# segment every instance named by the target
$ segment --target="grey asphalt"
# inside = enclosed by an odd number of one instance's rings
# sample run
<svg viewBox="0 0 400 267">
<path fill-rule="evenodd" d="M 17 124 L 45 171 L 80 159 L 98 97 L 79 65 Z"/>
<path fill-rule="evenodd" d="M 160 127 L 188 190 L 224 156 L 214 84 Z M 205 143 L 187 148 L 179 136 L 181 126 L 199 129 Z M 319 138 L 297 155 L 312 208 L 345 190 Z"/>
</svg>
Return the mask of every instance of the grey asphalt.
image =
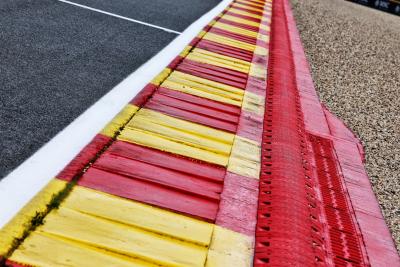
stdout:
<svg viewBox="0 0 400 267">
<path fill-rule="evenodd" d="M 53 0 L 1 0 L 0 5 L 0 180 L 20 164 L 128 75 L 148 60 L 175 38 L 175 34 L 102 14 Z M 153 0 L 149 1 L 129 0 L 78 0 L 73 2 L 86 5 L 109 12 L 150 23 L 177 31 L 182 31 L 198 18 L 218 4 L 219 0 Z"/>
</svg>

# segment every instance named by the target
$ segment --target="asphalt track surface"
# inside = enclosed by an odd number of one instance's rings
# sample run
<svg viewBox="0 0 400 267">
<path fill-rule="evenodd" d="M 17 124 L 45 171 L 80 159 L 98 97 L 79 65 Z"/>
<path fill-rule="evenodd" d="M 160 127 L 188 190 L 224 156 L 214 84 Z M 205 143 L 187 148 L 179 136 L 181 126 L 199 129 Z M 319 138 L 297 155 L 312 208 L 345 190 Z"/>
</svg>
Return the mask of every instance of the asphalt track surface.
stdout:
<svg viewBox="0 0 400 267">
<path fill-rule="evenodd" d="M 148 60 L 175 38 L 176 34 L 103 14 L 54 0 L 5 0 L 0 2 L 0 149 L 0 179 L 9 173 L 116 85 L 127 76 Z M 220 2 L 217 0 L 115 0 L 111 1 L 89 0 L 77 0 L 73 2 L 180 32 Z"/>
</svg>

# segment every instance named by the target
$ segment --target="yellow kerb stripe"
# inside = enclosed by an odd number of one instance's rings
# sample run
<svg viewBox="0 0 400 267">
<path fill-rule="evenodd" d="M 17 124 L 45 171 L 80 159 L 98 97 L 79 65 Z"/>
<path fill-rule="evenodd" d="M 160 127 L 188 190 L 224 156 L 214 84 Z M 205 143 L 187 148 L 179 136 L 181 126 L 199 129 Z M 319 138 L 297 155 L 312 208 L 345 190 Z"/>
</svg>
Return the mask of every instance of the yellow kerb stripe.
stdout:
<svg viewBox="0 0 400 267">
<path fill-rule="evenodd" d="M 229 9 L 228 12 L 230 12 L 240 15 L 242 15 L 258 19 L 261 19 L 263 16 L 258 15 L 244 11 L 237 9 L 233 7 Z"/>
<path fill-rule="evenodd" d="M 214 228 L 214 231 L 211 244 L 209 249 L 207 258 L 206 267 L 247 267 L 252 266 L 252 263 L 254 251 L 254 237 L 250 237 L 224 228 L 216 225 Z"/>
<path fill-rule="evenodd" d="M 243 4 L 238 3 L 234 3 L 233 6 L 236 7 L 244 8 L 250 10 L 259 12 L 263 12 L 264 8 L 263 7 L 257 8 Z"/>
<path fill-rule="evenodd" d="M 258 39 L 265 42 L 269 42 L 269 35 L 266 35 L 259 33 L 257 37 L 257 39 Z M 266 27 L 266 30 L 269 30 L 269 27 Z"/>
<path fill-rule="evenodd" d="M 265 97 L 260 95 L 258 95 L 248 91 L 245 91 L 245 94 L 243 99 L 242 108 L 243 110 L 254 113 L 260 116 L 264 116 L 265 104 Z"/>
<path fill-rule="evenodd" d="M 234 39 L 221 35 L 220 35 L 213 33 L 209 32 L 205 35 L 204 35 L 203 39 L 208 40 L 222 44 L 231 46 L 245 50 L 247 50 L 253 52 L 255 48 L 255 45 L 244 42 Z"/>
<path fill-rule="evenodd" d="M 252 76 L 265 80 L 266 78 L 267 73 L 267 69 L 266 65 L 262 64 L 252 63 L 250 69 L 249 75 Z"/>
<path fill-rule="evenodd" d="M 252 21 L 247 20 L 242 18 L 237 18 L 239 17 L 232 16 L 228 14 L 224 14 L 221 18 L 227 20 L 239 23 L 244 24 L 251 26 L 259 27 L 260 23 Z"/>
<path fill-rule="evenodd" d="M 157 265 L 134 259 L 127 256 L 114 253 L 82 243 L 77 246 L 75 241 L 54 235 L 50 235 L 40 232 L 30 233 L 29 236 L 19 248 L 19 249 L 15 251 L 10 259 L 15 262 L 29 266 L 39 266 L 44 267 L 61 266 L 76 267 L 80 266 L 91 267 L 107 266 L 130 267 L 156 267 Z"/>
<path fill-rule="evenodd" d="M 127 123 L 132 116 L 136 113 L 139 108 L 139 107 L 129 104 L 128 104 L 114 117 L 112 121 L 107 124 L 106 127 L 104 127 L 100 133 L 101 134 L 110 137 L 114 137 L 117 132 L 118 131 L 119 131 L 121 127 Z"/>
<path fill-rule="evenodd" d="M 265 5 L 264 3 L 260 3 L 258 4 L 253 2 L 249 3 L 254 6 L 257 6 L 262 8 L 263 9 Z M 244 5 L 246 5 L 246 1 L 247 2 L 249 1 L 242 0 L 240 1 L 236 1 L 236 3 Z"/>
<path fill-rule="evenodd" d="M 34 216 L 38 213 L 45 212 L 49 203 L 52 199 L 52 197 L 62 191 L 65 187 L 66 183 L 55 179 L 49 182 L 32 200 L 30 200 L 26 206 L 20 210 L 14 218 L 0 230 L 0 256 L 5 255 L 11 247 L 14 239 L 22 237 L 23 232 L 29 227 L 30 223 Z"/>
<path fill-rule="evenodd" d="M 192 46 L 188 45 L 184 48 L 184 49 L 179 55 L 182 57 L 188 56 L 186 55 L 189 54 L 189 53 L 192 48 Z"/>
<path fill-rule="evenodd" d="M 133 118 L 118 138 L 118 139 L 169 152 L 224 166 L 227 166 L 228 160 L 234 137 L 232 134 L 194 123 L 175 118 L 153 111 L 146 109 L 141 109 Z"/>
<path fill-rule="evenodd" d="M 264 22 L 271 23 L 271 19 L 269 18 L 264 17 L 261 21 L 261 22 L 266 23 Z"/>
<path fill-rule="evenodd" d="M 167 88 L 202 97 L 225 103 L 231 104 L 237 106 L 241 106 L 244 94 L 244 90 L 227 85 L 219 83 L 198 77 L 176 71 L 171 74 L 171 76 L 161 85 Z"/>
<path fill-rule="evenodd" d="M 265 48 L 260 46 L 256 46 L 256 48 L 254 52 L 254 54 L 261 55 L 259 56 L 264 56 L 268 55 L 268 49 Z"/>
<path fill-rule="evenodd" d="M 174 71 L 171 75 L 168 80 L 170 80 L 170 79 L 175 81 L 175 79 L 180 80 L 184 80 L 191 81 L 208 86 L 212 87 L 217 88 L 221 91 L 227 92 L 231 96 L 235 99 L 239 100 L 242 99 L 243 93 L 244 95 L 244 90 L 228 85 L 213 81 L 199 77 L 181 72 L 179 71 Z"/>
<path fill-rule="evenodd" d="M 79 254 L 76 250 L 69 253 L 73 248 L 104 253 L 103 257 L 95 253 L 89 253 L 93 258 L 92 260 L 98 263 L 105 258 L 110 265 L 106 266 L 119 266 L 118 263 L 131 262 L 139 266 L 143 263 L 150 266 L 160 265 L 165 266 L 204 266 L 212 232 L 213 225 L 166 211 L 86 189 L 78 189 L 72 192 L 65 202 L 57 210 L 53 210 L 45 219 L 44 224 L 37 229 L 12 256 L 12 260 L 29 264 L 36 260 L 32 252 L 43 256 L 40 266 L 56 266 L 67 263 L 66 258 L 82 265 L 86 260 L 87 255 L 83 253 Z M 52 259 L 48 259 L 45 255 L 52 255 Z"/>
<path fill-rule="evenodd" d="M 260 166 L 261 148 L 260 144 L 252 140 L 239 136 L 235 136 L 234 142 L 228 165 L 228 171 L 244 176 L 252 178 L 259 179 L 260 170 Z"/>
<path fill-rule="evenodd" d="M 202 63 L 209 64 L 230 69 L 242 72 L 247 74 L 249 72 L 251 63 L 247 61 L 227 56 L 216 53 L 201 49 L 197 48 L 192 51 L 187 57 L 188 59 Z"/>
<path fill-rule="evenodd" d="M 219 22 L 215 24 L 214 25 L 213 27 L 217 28 L 231 32 L 243 35 L 254 38 L 257 38 L 258 34 L 258 32 L 256 32 L 237 27 Z"/>
<path fill-rule="evenodd" d="M 149 231 L 159 233 L 163 235 L 200 245 L 205 247 L 209 245 L 212 233 L 212 224 L 195 219 L 159 208 L 122 198 L 84 187 L 76 186 L 66 200 L 62 204 L 63 207 L 101 218 L 122 222 L 127 225 L 140 228 Z"/>
<path fill-rule="evenodd" d="M 219 134 L 219 131 L 209 127 L 204 126 L 172 117 L 148 109 L 144 109 L 128 123 L 127 127 L 153 133 L 157 135 L 167 137 L 168 139 L 176 141 L 180 143 L 190 144 L 195 147 L 224 155 L 229 155 L 231 147 L 231 135 L 229 134 L 221 136 L 223 139 L 218 136 L 212 134 Z"/>
<path fill-rule="evenodd" d="M 168 76 L 172 71 L 170 68 L 166 68 L 154 78 L 152 79 L 151 83 L 157 86 L 159 86 Z"/>
</svg>

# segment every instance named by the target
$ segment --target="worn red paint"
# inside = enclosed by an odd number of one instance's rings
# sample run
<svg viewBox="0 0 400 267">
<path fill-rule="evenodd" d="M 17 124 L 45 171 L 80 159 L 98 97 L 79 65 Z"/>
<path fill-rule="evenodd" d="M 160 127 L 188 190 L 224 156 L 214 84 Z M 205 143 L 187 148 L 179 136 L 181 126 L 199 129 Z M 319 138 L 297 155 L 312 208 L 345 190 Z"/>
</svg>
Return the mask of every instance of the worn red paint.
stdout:
<svg viewBox="0 0 400 267">
<path fill-rule="evenodd" d="M 157 88 L 159 86 L 149 83 L 130 101 L 130 104 L 140 107 L 144 105 L 147 101 L 153 94 Z"/>
<path fill-rule="evenodd" d="M 256 18 L 249 16 L 239 14 L 232 12 L 229 11 L 229 10 L 225 13 L 228 15 L 239 18 L 254 22 L 261 23 L 261 19 Z"/>
<path fill-rule="evenodd" d="M 96 157 L 97 153 L 103 149 L 107 145 L 112 141 L 112 138 L 99 134 L 94 137 L 92 141 L 82 149 L 79 153 L 56 177 L 63 180 L 70 181 L 83 171 L 86 166 Z"/>
<path fill-rule="evenodd" d="M 261 144 L 262 133 L 263 127 L 263 117 L 259 115 L 258 115 L 244 110 L 243 109 L 240 117 L 237 131 L 237 135 L 257 142 Z"/>
<path fill-rule="evenodd" d="M 227 20 L 222 18 L 217 21 L 220 22 L 224 24 L 226 24 L 237 27 L 247 30 L 248 30 L 258 33 L 256 32 L 260 32 L 259 31 L 258 27 L 233 21 L 229 20 Z"/>
<path fill-rule="evenodd" d="M 242 4 L 242 5 L 246 5 L 247 7 L 251 7 L 257 9 L 259 9 L 261 13 L 264 9 L 264 7 L 260 7 L 259 5 L 256 5 L 261 3 L 249 1 L 246 2 L 242 1 L 235 1 L 235 3 Z M 266 2 L 265 5 L 267 5 Z"/>
<path fill-rule="evenodd" d="M 198 43 L 197 48 L 200 48 L 208 51 L 235 58 L 250 62 L 252 58 L 253 54 L 251 51 L 246 50 L 231 46 L 225 45 L 211 41 L 207 40 L 203 40 Z"/>
<path fill-rule="evenodd" d="M 216 66 L 211 64 L 202 63 L 186 59 L 182 63 L 177 66 L 177 70 L 183 72 L 203 78 L 226 84 L 232 86 L 242 89 L 244 89 L 246 84 L 248 75 L 245 73 L 238 71 Z"/>
<path fill-rule="evenodd" d="M 342 181 L 337 168 L 337 163 L 334 155 L 332 142 L 328 139 L 312 135 L 310 135 L 310 141 L 313 147 L 314 156 L 316 165 L 316 169 L 324 206 L 323 207 L 329 228 L 329 232 L 331 249 L 335 256 L 334 261 L 338 264 L 342 262 L 349 262 L 354 266 L 362 266 L 366 265 L 363 259 L 361 246 L 363 241 L 358 238 L 358 230 L 352 218 L 353 210 L 347 198 Z"/>
<path fill-rule="evenodd" d="M 260 16 L 262 16 L 262 11 L 257 11 L 252 9 L 244 8 L 246 7 L 233 6 L 233 8 L 239 10 L 244 11 L 248 13 L 254 14 Z"/>
<path fill-rule="evenodd" d="M 7 260 L 5 264 L 5 267 L 23 267 L 27 265 L 25 265 L 19 264 L 15 262 L 8 260 Z"/>
<path fill-rule="evenodd" d="M 222 130 L 228 131 L 233 133 L 236 132 L 238 118 L 234 116 L 221 112 L 214 110 L 207 109 L 203 107 L 193 104 L 178 100 L 173 99 L 159 94 L 155 94 L 151 100 L 146 104 L 145 108 L 160 112 L 174 117 L 201 124 Z M 193 109 L 189 110 L 191 106 Z"/>
<path fill-rule="evenodd" d="M 257 210 L 258 180 L 227 172 L 224 182 L 224 188 L 221 197 L 221 201 L 219 206 L 219 210 L 216 221 L 216 224 L 234 231 L 253 237 L 256 223 Z"/>
<path fill-rule="evenodd" d="M 250 44 L 256 45 L 256 40 L 258 40 L 254 37 L 251 37 L 230 31 L 225 30 L 217 28 L 213 28 L 208 31 L 211 33 L 212 33 L 227 37 L 233 39 Z"/>
</svg>

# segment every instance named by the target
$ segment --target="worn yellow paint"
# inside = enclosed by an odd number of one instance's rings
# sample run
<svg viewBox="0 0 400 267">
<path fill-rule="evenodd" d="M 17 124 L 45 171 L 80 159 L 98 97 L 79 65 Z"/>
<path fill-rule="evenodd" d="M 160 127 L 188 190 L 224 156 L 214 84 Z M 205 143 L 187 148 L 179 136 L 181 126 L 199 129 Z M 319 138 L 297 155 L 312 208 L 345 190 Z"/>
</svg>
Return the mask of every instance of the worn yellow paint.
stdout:
<svg viewBox="0 0 400 267">
<path fill-rule="evenodd" d="M 242 49 L 247 50 L 252 52 L 255 48 L 255 45 L 244 42 L 234 39 L 221 35 L 216 34 L 214 33 L 208 32 L 208 33 L 204 35 L 203 39 L 208 40 L 222 44 L 231 46 Z"/>
<path fill-rule="evenodd" d="M 194 134 L 200 137 L 205 137 L 218 142 L 225 144 L 232 144 L 234 136 L 233 134 L 195 123 L 172 117 L 152 110 L 146 109 L 141 109 L 132 119 L 126 126 L 132 128 L 143 127 L 137 124 L 139 124 L 146 121 L 172 128 L 177 130 L 181 130 L 183 133 Z M 230 149 L 225 151 L 225 147 L 221 153 L 224 153 L 230 151 Z"/>
<path fill-rule="evenodd" d="M 212 128 L 193 123 L 179 119 L 153 111 L 145 109 L 132 119 L 127 126 L 136 129 L 153 133 L 160 136 L 164 136 L 181 143 L 187 143 L 191 144 L 195 147 L 221 154 L 229 154 L 231 147 L 232 136 L 229 134 L 224 135 L 219 138 L 220 136 L 213 137 L 213 134 L 218 134 L 218 132 Z"/>
<path fill-rule="evenodd" d="M 260 33 L 259 33 L 257 37 L 257 39 L 265 42 L 269 42 L 269 35 L 264 34 Z M 265 30 L 268 31 L 269 31 L 269 27 L 265 27 Z"/>
<path fill-rule="evenodd" d="M 205 266 L 208 267 L 251 267 L 253 258 L 254 250 L 254 237 L 247 236 L 224 228 L 216 225 L 214 229 L 212 240 L 209 251 L 208 250 L 207 260 Z"/>
<path fill-rule="evenodd" d="M 134 105 L 128 104 L 114 117 L 112 121 L 107 124 L 106 127 L 104 127 L 100 133 L 101 134 L 113 138 L 117 132 L 121 129 L 137 111 L 140 108 Z"/>
<path fill-rule="evenodd" d="M 211 21 L 208 23 L 208 26 L 212 26 L 218 21 L 215 19 Z"/>
<path fill-rule="evenodd" d="M 204 38 L 203 37 L 207 32 L 203 30 L 196 36 L 200 39 Z"/>
<path fill-rule="evenodd" d="M 189 45 L 187 45 L 184 49 L 179 55 L 179 56 L 184 57 L 186 57 L 190 52 L 190 51 L 193 47 Z"/>
<path fill-rule="evenodd" d="M 249 75 L 252 76 L 265 80 L 267 75 L 267 66 L 264 64 L 252 63 L 250 67 Z"/>
<path fill-rule="evenodd" d="M 263 17 L 261 20 L 261 22 L 266 23 L 271 23 L 271 19 L 267 17 Z"/>
<path fill-rule="evenodd" d="M 258 15 L 244 11 L 237 9 L 233 7 L 229 9 L 229 13 L 230 12 L 237 14 L 246 16 L 258 19 L 260 19 L 263 17 L 260 15 Z"/>
<path fill-rule="evenodd" d="M 260 169 L 260 165 L 261 151 L 260 144 L 252 140 L 239 136 L 235 136 L 231 154 L 229 160 L 228 167 L 228 171 L 244 176 L 252 178 L 259 179 Z"/>
<path fill-rule="evenodd" d="M 66 183 L 57 179 L 54 179 L 49 182 L 30 202 L 17 213 L 17 215 L 0 230 L 0 256 L 4 255 L 8 252 L 12 245 L 13 239 L 22 237 L 24 231 L 28 229 L 31 221 L 36 214 L 39 213 L 45 212 L 47 208 L 47 204 L 51 202 L 53 196 L 58 193 L 62 191 L 65 187 Z"/>
<path fill-rule="evenodd" d="M 252 21 L 247 20 L 242 18 L 237 18 L 239 17 L 232 16 L 228 14 L 225 14 L 221 16 L 221 18 L 227 20 L 239 23 L 244 24 L 251 26 L 259 27 L 260 23 Z"/>
<path fill-rule="evenodd" d="M 169 77 L 162 85 L 163 87 L 206 98 L 225 103 L 231 104 L 237 106 L 241 106 L 244 94 L 244 90 L 227 85 L 205 79 L 176 71 L 174 71 Z"/>
<path fill-rule="evenodd" d="M 150 147 L 169 152 L 185 156 L 194 158 L 222 166 L 226 166 L 228 161 L 227 156 L 219 154 L 193 147 L 155 135 L 151 133 L 138 130 L 134 129 L 127 129 L 122 133 L 124 134 L 118 138 L 121 140 L 138 144 L 148 147 Z"/>
<path fill-rule="evenodd" d="M 53 210 L 45 219 L 44 224 L 36 229 L 11 256 L 11 260 L 24 264 L 38 266 L 171 266 L 204 266 L 208 248 L 210 244 L 214 225 L 209 223 L 165 210 L 79 186 L 75 186 L 58 210 Z M 59 180 L 60 185 L 65 183 Z"/>
<path fill-rule="evenodd" d="M 250 4 L 255 2 L 260 4 L 264 3 L 265 0 L 240 0 L 240 2 L 243 2 L 250 3 Z"/>
<path fill-rule="evenodd" d="M 258 6 L 258 8 L 247 5 L 242 4 L 238 3 L 234 3 L 231 5 L 235 7 L 244 8 L 250 10 L 259 12 L 263 12 L 264 10 L 264 8 L 260 6 L 259 8 Z"/>
<path fill-rule="evenodd" d="M 240 1 L 250 2 L 248 3 L 253 4 L 255 2 L 259 4 L 259 5 L 263 5 L 263 6 L 267 3 L 272 2 L 272 0 L 250 0 L 252 1 L 248 0 L 242 0 Z"/>
<path fill-rule="evenodd" d="M 245 90 L 245 94 L 243 99 L 242 108 L 243 110 L 254 113 L 260 116 L 264 116 L 265 104 L 265 97 L 260 95 L 255 94 Z"/>
<path fill-rule="evenodd" d="M 258 39 L 265 42 L 269 42 L 270 38 L 269 39 L 269 35 L 266 35 L 259 33 L 257 37 L 257 39 Z M 265 27 L 268 28 L 270 27 Z M 267 28 L 266 30 L 268 30 Z"/>
<path fill-rule="evenodd" d="M 11 260 L 18 263 L 29 266 L 52 267 L 56 266 L 75 267 L 79 267 L 83 266 L 88 267 L 110 266 L 127 267 L 155 267 L 160 265 L 151 264 L 141 260 L 132 258 L 88 245 L 84 243 L 79 243 L 79 245 L 74 241 L 54 235 L 47 235 L 43 233 L 37 233 L 35 232 L 30 235 L 19 248 L 19 249 L 15 251 L 10 259 Z"/>
<path fill-rule="evenodd" d="M 152 79 L 151 83 L 157 86 L 159 86 L 169 75 L 172 71 L 170 68 L 166 68 L 154 78 Z"/>
<path fill-rule="evenodd" d="M 246 73 L 248 73 L 250 68 L 250 62 L 227 56 L 212 52 L 203 49 L 195 48 L 187 57 L 187 59 L 203 63 L 209 64 L 234 70 Z"/>
<path fill-rule="evenodd" d="M 258 35 L 258 33 L 253 31 L 241 28 L 227 24 L 225 24 L 221 22 L 216 22 L 213 27 L 228 31 L 239 34 L 244 35 L 250 37 L 256 38 Z"/>
<path fill-rule="evenodd" d="M 100 249 L 115 255 L 114 258 L 118 258 L 118 254 L 143 261 L 164 266 L 203 266 L 206 258 L 207 248 L 199 245 L 162 235 L 156 232 L 149 231 L 129 225 L 117 220 L 119 218 L 107 219 L 91 215 L 61 206 L 59 209 L 53 211 L 46 217 L 43 225 L 37 228 L 36 233 L 50 238 L 55 240 L 62 239 L 69 240 L 76 248 L 89 246 L 95 248 Z M 54 255 L 64 250 L 56 251 L 52 247 L 48 247 L 46 253 Z M 87 256 L 83 255 L 81 259 L 75 259 L 80 262 L 84 261 Z M 36 241 L 37 246 L 47 245 Z M 29 241 L 27 248 L 29 251 Z"/>
<path fill-rule="evenodd" d="M 162 235 L 207 247 L 210 242 L 212 233 L 213 225 L 209 223 L 152 206 L 129 200 L 80 186 L 76 186 L 68 197 L 63 203 L 63 207 L 71 209 L 90 215 L 101 218 L 120 222 L 127 225 L 143 229 L 144 230 L 158 233 Z"/>
<path fill-rule="evenodd" d="M 223 91 L 228 92 L 235 95 L 242 96 L 244 91 L 241 89 L 228 85 L 217 82 L 199 77 L 181 72 L 179 71 L 174 71 L 171 75 L 170 77 L 172 80 L 176 78 L 178 79 L 182 79 L 191 81 L 213 87 L 218 88 Z"/>
<path fill-rule="evenodd" d="M 241 0 L 241 2 L 247 2 L 252 4 L 250 5 L 257 6 L 263 8 L 265 5 L 263 1 L 251 1 Z M 254 3 L 257 2 L 259 3 Z"/>
<path fill-rule="evenodd" d="M 139 144 L 145 146 L 201 160 L 220 165 L 227 166 L 229 156 L 234 138 L 233 134 L 218 130 L 205 126 L 179 119 L 146 109 L 141 109 L 133 118 L 118 138 L 118 139 Z"/>
<path fill-rule="evenodd" d="M 256 46 L 255 51 L 254 49 L 254 54 L 261 55 L 259 56 L 264 56 L 268 55 L 268 49 L 265 48 L 260 46 Z"/>
</svg>

